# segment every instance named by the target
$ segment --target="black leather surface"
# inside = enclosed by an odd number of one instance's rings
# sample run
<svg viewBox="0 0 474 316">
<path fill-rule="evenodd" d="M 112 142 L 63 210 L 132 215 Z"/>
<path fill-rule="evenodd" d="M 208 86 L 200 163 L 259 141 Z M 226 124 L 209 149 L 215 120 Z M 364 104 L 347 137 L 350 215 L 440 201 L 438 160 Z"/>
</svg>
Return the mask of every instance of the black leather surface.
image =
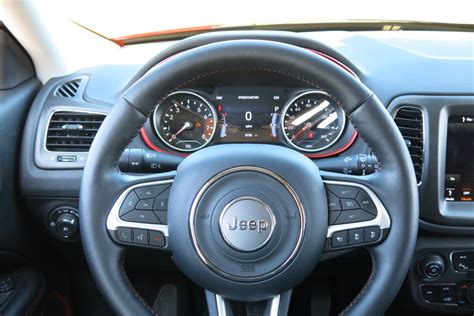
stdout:
<svg viewBox="0 0 474 316">
<path fill-rule="evenodd" d="M 408 269 L 416 238 L 418 212 L 416 183 L 408 152 L 396 127 L 382 104 L 356 79 L 340 68 L 327 60 L 300 48 L 268 41 L 236 41 L 213 44 L 188 51 L 178 55 L 172 59 L 153 68 L 129 89 L 104 122 L 92 146 L 84 173 L 80 199 L 81 225 L 86 256 L 98 286 L 119 314 L 143 314 L 152 312 L 131 288 L 121 267 L 123 251 L 110 240 L 105 229 L 105 219 L 115 199 L 126 184 L 126 178 L 117 172 L 116 163 L 120 153 L 142 125 L 146 117 L 160 100 L 173 90 L 194 82 L 203 76 L 216 72 L 241 70 L 262 71 L 274 71 L 285 74 L 306 85 L 325 89 L 344 108 L 361 135 L 375 151 L 382 163 L 382 172 L 374 176 L 351 179 L 366 183 L 378 194 L 388 210 L 392 219 L 392 229 L 386 241 L 381 246 L 370 250 L 374 260 L 374 269 L 366 287 L 344 313 L 354 315 L 381 315 L 391 302 Z M 330 178 L 339 176 L 324 174 Z"/>
</svg>

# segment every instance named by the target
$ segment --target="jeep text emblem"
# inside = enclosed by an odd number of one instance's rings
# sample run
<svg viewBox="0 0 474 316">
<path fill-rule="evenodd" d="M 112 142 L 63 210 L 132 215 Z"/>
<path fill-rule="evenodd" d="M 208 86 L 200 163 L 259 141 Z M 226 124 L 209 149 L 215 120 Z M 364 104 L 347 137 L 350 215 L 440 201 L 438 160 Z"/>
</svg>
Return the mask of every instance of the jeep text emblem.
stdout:
<svg viewBox="0 0 474 316">
<path fill-rule="evenodd" d="M 232 201 L 225 207 L 220 216 L 220 222 L 219 224 L 222 236 L 228 245 L 237 250 L 246 252 L 255 251 L 265 246 L 272 236 L 275 226 L 275 218 L 269 206 L 259 199 L 252 197 L 241 197 Z"/>
</svg>

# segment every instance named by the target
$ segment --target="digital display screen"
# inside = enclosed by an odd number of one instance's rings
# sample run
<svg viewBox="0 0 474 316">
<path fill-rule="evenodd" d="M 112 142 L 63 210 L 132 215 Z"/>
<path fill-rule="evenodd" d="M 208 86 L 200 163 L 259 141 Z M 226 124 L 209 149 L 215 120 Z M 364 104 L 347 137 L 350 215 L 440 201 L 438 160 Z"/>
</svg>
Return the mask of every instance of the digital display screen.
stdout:
<svg viewBox="0 0 474 316">
<path fill-rule="evenodd" d="M 474 202 L 474 115 L 457 115 L 455 116 L 450 116 L 448 120 L 448 133 L 447 138 L 446 161 L 445 190 L 445 201 L 470 202 Z"/>
<path fill-rule="evenodd" d="M 243 142 L 247 143 L 251 142 L 266 143 L 278 143 L 280 139 L 279 124 L 279 119 L 281 111 L 287 100 L 285 94 L 284 88 L 241 88 L 228 87 L 217 89 L 213 102 L 216 106 L 217 114 L 219 118 L 219 125 L 217 131 L 217 143 L 238 143 Z"/>
</svg>

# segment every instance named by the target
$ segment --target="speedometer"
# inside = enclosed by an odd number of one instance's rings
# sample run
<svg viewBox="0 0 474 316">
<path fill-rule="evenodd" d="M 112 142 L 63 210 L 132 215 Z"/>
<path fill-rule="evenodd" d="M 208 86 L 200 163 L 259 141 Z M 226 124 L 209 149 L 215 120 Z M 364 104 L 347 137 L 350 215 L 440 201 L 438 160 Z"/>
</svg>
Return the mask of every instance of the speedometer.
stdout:
<svg viewBox="0 0 474 316">
<path fill-rule="evenodd" d="M 299 150 L 307 152 L 316 152 L 324 150 L 334 144 L 340 137 L 343 131 L 345 124 L 345 114 L 340 106 L 333 101 L 327 94 L 319 91 L 309 91 L 298 95 L 289 102 L 282 111 L 281 120 L 281 126 L 284 137 L 289 144 Z"/>
<path fill-rule="evenodd" d="M 179 91 L 171 94 L 156 107 L 153 118 L 155 130 L 162 142 L 174 150 L 184 152 L 191 152 L 200 149 L 209 143 L 215 134 L 217 122 L 217 116 L 214 109 L 205 98 L 193 92 L 185 91 Z"/>
</svg>

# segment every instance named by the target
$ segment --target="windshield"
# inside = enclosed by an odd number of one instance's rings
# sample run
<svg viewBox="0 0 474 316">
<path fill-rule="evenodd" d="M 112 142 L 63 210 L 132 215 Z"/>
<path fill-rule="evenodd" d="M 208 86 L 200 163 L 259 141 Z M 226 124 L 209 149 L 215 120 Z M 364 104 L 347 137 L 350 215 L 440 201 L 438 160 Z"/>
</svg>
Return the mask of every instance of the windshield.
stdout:
<svg viewBox="0 0 474 316">
<path fill-rule="evenodd" d="M 269 1 L 250 0 L 230 1 L 200 0 L 186 1 L 91 1 L 77 1 L 77 5 L 73 5 L 68 1 L 55 2 L 56 9 L 60 6 L 68 18 L 88 29 L 110 39 L 116 39 L 134 35 L 144 35 L 155 32 L 185 32 L 190 30 L 196 32 L 232 26 L 240 26 L 278 24 L 292 25 L 299 24 L 312 24 L 334 22 L 358 22 L 380 20 L 392 21 L 433 22 L 464 24 L 474 24 L 474 16 L 472 9 L 472 0 L 437 1 L 429 0 L 409 0 L 387 1 L 373 0 L 346 1 L 336 0 L 326 1 L 304 0 L 278 1 L 273 0 Z"/>
</svg>

